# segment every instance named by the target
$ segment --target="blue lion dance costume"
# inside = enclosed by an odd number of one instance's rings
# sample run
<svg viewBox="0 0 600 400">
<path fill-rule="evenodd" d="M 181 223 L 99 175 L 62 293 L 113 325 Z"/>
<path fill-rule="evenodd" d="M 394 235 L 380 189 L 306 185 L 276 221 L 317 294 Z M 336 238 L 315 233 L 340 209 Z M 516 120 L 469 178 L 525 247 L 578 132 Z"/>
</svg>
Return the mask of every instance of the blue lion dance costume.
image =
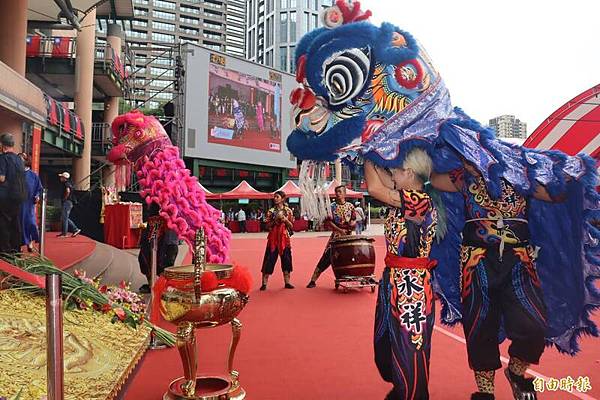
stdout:
<svg viewBox="0 0 600 400">
<path fill-rule="evenodd" d="M 599 336 L 589 314 L 600 305 L 600 296 L 594 281 L 600 277 L 600 232 L 594 223 L 600 219 L 600 198 L 596 190 L 598 179 L 594 160 L 585 155 L 568 156 L 560 152 L 529 149 L 497 140 L 494 133 L 451 104 L 449 92 L 425 51 L 410 34 L 389 23 L 377 27 L 367 21 L 371 13 L 362 11 L 358 2 L 337 0 L 335 5 L 323 11 L 323 27 L 307 33 L 297 46 L 295 58 L 299 87 L 291 93 L 296 128 L 287 139 L 288 149 L 303 162 L 301 179 L 310 180 L 316 164 L 340 158 L 359 172 L 366 159 L 383 168 L 400 168 L 408 151 L 416 147 L 424 148 L 432 159 L 436 174 L 448 174 L 456 188 L 455 192 L 442 192 L 447 216 L 448 231 L 443 240 L 433 244 L 430 257 L 438 261 L 432 284 L 441 301 L 442 322 L 451 325 L 463 321 L 466 337 L 476 337 L 482 329 L 494 329 L 501 341 L 506 337 L 513 341 L 511 356 L 515 353 L 526 363 L 536 362 L 545 344 L 555 346 L 561 352 L 573 355 L 578 351 L 578 337 L 583 334 Z M 427 398 L 427 393 L 415 393 L 415 384 L 402 379 L 411 368 L 396 360 L 385 379 L 393 382 L 397 393 L 406 393 L 405 398 Z M 493 373 L 500 365 L 494 350 L 472 345 L 468 352 L 472 369 L 489 369 Z M 393 312 L 387 306 L 387 312 L 377 316 L 375 344 L 385 335 L 397 344 L 404 333 L 388 325 Z M 509 375 L 515 398 L 535 398 L 517 377 Z M 501 293 L 497 299 L 490 295 L 496 278 L 511 286 L 511 294 Z M 537 331 L 542 341 L 528 337 L 518 343 L 521 322 Z M 510 306 L 520 307 L 524 314 L 518 318 L 496 307 L 509 297 Z M 523 354 L 517 347 L 536 347 L 535 354 Z M 555 202 L 540 200 L 537 195 L 540 188 Z M 387 296 L 380 286 L 380 303 Z M 500 274 L 491 271 L 497 268 L 509 268 Z M 476 172 L 464 173 L 467 164 Z M 486 354 L 472 354 L 475 350 Z"/>
</svg>

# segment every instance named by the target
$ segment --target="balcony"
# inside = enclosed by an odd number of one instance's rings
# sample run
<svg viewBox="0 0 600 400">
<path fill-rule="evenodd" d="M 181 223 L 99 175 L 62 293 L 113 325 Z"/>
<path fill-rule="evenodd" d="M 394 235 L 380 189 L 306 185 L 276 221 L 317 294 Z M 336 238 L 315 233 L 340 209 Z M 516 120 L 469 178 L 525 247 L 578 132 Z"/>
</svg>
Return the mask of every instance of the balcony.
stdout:
<svg viewBox="0 0 600 400">
<path fill-rule="evenodd" d="M 62 101 L 73 101 L 76 87 L 75 78 L 75 66 L 77 55 L 77 38 L 56 36 L 52 37 L 44 37 L 37 35 L 29 35 L 27 39 L 27 78 L 55 99 Z M 100 43 L 96 46 L 95 53 L 93 95 L 94 101 L 101 101 L 107 97 L 122 97 L 128 89 L 127 75 L 125 71 L 125 62 L 108 44 Z"/>
<path fill-rule="evenodd" d="M 84 127 L 80 117 L 75 113 L 67 108 L 63 103 L 59 102 L 46 94 L 44 94 L 44 98 L 46 105 L 47 116 L 46 117 L 47 128 L 44 129 L 42 138 L 44 142 L 56 148 L 76 156 L 80 156 L 83 150 L 84 132 Z"/>
</svg>

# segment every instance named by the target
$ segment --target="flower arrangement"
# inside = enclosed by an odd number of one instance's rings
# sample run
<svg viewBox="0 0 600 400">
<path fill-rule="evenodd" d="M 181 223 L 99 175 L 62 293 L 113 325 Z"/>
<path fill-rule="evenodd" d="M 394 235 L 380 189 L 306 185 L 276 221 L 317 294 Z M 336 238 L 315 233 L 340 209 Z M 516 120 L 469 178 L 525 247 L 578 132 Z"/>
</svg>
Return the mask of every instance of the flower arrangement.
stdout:
<svg viewBox="0 0 600 400">
<path fill-rule="evenodd" d="M 128 286 L 124 281 L 117 287 L 101 285 L 98 279 L 92 279 L 86 276 L 84 272 L 77 271 L 72 275 L 55 267 L 50 260 L 37 256 L 14 255 L 3 259 L 31 274 L 42 276 L 49 274 L 57 274 L 62 276 L 62 290 L 65 307 L 72 310 L 77 309 L 85 310 L 90 309 L 105 313 L 112 313 L 112 323 L 120 322 L 136 328 L 142 324 L 151 328 L 156 338 L 165 344 L 171 347 L 175 345 L 175 338 L 173 334 L 151 323 L 145 316 L 146 305 L 138 295 L 130 291 Z M 40 287 L 18 281 L 11 284 L 12 290 L 25 290 L 31 292 L 44 292 Z"/>
</svg>

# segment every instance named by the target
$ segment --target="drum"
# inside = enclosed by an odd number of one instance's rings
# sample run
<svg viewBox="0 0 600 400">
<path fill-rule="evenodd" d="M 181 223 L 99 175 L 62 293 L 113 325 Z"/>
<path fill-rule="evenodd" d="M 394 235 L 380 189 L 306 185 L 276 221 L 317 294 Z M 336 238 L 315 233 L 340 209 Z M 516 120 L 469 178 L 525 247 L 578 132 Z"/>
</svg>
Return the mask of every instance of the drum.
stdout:
<svg viewBox="0 0 600 400">
<path fill-rule="evenodd" d="M 375 264 L 375 252 L 373 244 L 374 239 L 366 236 L 358 235 L 349 235 L 347 236 L 339 236 L 332 239 L 331 244 L 331 264 L 336 279 L 340 279 L 344 277 L 357 277 L 370 276 L 374 274 Z"/>
</svg>

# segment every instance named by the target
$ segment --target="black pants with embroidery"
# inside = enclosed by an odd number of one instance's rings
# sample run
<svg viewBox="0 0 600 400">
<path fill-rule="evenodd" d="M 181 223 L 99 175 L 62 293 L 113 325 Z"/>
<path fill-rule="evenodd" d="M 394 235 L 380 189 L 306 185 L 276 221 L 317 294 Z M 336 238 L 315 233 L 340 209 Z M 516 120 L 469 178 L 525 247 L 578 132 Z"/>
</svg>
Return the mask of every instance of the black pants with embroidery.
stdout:
<svg viewBox="0 0 600 400">
<path fill-rule="evenodd" d="M 501 261 L 496 247 L 486 248 L 463 245 L 461 257 L 462 261 L 462 292 L 463 324 L 470 368 L 477 371 L 495 370 L 501 368 L 499 348 L 499 337 L 502 326 L 507 338 L 511 340 L 508 354 L 528 363 L 537 364 L 544 349 L 546 324 L 546 309 L 532 254 L 532 249 L 528 247 L 508 248 L 504 250 Z"/>
</svg>

